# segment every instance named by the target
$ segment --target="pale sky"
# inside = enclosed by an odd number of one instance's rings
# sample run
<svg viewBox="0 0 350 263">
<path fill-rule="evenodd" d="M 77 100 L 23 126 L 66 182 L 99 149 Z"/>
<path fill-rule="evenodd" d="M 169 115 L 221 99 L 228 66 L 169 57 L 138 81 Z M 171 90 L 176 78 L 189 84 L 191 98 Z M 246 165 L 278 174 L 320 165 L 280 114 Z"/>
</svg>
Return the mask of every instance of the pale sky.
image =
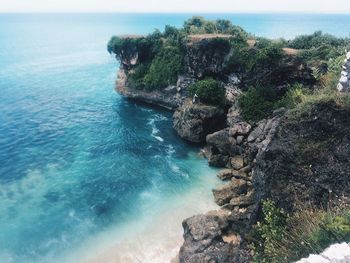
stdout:
<svg viewBox="0 0 350 263">
<path fill-rule="evenodd" d="M 0 0 L 0 13 L 7 12 L 158 12 L 171 13 L 175 12 L 206 13 L 228 13 L 243 12 L 247 13 L 262 12 L 296 12 L 319 13 L 345 13 L 350 14 L 350 0 Z"/>
</svg>

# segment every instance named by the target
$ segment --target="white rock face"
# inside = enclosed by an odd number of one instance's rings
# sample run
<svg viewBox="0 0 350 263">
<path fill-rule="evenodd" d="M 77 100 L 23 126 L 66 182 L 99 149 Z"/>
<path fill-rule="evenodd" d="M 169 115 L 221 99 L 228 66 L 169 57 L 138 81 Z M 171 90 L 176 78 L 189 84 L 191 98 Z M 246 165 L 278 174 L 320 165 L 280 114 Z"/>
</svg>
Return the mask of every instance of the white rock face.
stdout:
<svg viewBox="0 0 350 263">
<path fill-rule="evenodd" d="M 350 72 L 350 51 L 346 53 L 346 58 L 344 61 L 344 65 L 342 66 L 342 70 L 340 80 L 339 78 L 339 83 L 337 86 L 338 91 L 343 92 L 350 92 L 350 78 L 349 80 Z"/>
<path fill-rule="evenodd" d="M 296 262 L 297 263 L 349 263 L 350 261 L 350 243 L 346 243 L 344 242 L 340 244 L 336 244 L 332 245 L 322 252 L 321 254 L 317 255 L 311 255 L 307 258 L 302 259 Z"/>
</svg>

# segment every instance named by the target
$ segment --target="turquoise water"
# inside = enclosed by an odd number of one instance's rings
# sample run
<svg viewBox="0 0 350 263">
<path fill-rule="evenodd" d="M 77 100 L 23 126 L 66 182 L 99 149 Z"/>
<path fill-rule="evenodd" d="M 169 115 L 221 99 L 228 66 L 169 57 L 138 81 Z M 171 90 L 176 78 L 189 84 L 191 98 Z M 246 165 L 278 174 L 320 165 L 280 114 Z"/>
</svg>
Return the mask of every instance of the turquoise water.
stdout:
<svg viewBox="0 0 350 263">
<path fill-rule="evenodd" d="M 133 104 L 113 92 L 118 64 L 106 51 L 106 44 L 112 34 L 147 33 L 166 24 L 180 26 L 189 15 L 0 15 L 0 228 L 0 262 L 28 263 L 35 262 L 79 262 L 83 253 L 94 255 L 94 248 L 98 246 L 100 252 L 117 243 L 117 253 L 130 255 L 129 260 L 133 262 L 133 250 L 137 250 L 143 262 L 156 262 L 155 256 L 144 256 L 153 248 L 132 240 L 133 248 L 127 246 L 123 239 L 126 233 L 146 231 L 144 236 L 154 237 L 162 231 L 169 231 L 169 237 L 181 237 L 181 218 L 215 207 L 211 199 L 210 190 L 217 182 L 214 175 L 215 171 L 207 167 L 206 161 L 197 156 L 198 149 L 187 145 L 177 137 L 171 128 L 171 113 Z M 350 16 L 290 15 L 205 15 L 209 18 L 226 17 L 255 34 L 270 37 L 292 37 L 299 33 L 309 33 L 319 29 L 341 36 L 348 36 L 350 29 Z M 159 249 L 163 254 L 176 252 L 173 244 Z M 164 218 L 164 228 L 154 226 L 158 218 Z M 162 240 L 151 245 L 161 246 L 166 241 Z"/>
</svg>

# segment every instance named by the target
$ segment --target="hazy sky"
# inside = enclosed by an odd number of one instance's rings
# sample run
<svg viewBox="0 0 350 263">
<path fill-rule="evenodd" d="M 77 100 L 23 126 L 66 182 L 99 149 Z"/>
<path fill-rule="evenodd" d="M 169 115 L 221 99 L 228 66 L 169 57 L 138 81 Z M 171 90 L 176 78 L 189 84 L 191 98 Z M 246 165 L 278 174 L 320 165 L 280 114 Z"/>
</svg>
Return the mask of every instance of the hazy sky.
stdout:
<svg viewBox="0 0 350 263">
<path fill-rule="evenodd" d="M 350 13 L 350 0 L 0 0 L 0 12 L 193 12 L 199 13 L 220 12 L 282 12 L 343 13 Z"/>
</svg>

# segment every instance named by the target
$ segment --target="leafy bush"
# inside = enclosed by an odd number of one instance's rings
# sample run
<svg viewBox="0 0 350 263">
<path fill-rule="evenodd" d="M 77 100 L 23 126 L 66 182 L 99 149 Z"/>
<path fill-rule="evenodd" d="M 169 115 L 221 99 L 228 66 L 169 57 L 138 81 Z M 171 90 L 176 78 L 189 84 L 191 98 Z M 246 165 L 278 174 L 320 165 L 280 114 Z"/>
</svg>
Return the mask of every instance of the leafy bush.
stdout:
<svg viewBox="0 0 350 263">
<path fill-rule="evenodd" d="M 131 86 L 137 89 L 143 89 L 145 88 L 144 77 L 147 73 L 149 69 L 149 64 L 140 64 L 133 69 L 133 71 L 129 72 L 128 78 Z"/>
<path fill-rule="evenodd" d="M 193 84 L 189 89 L 191 96 L 193 96 L 197 95 L 199 99 L 201 102 L 213 105 L 222 105 L 225 101 L 225 90 L 221 84 L 221 83 L 211 78 L 206 78 L 208 79 L 201 80 Z"/>
<path fill-rule="evenodd" d="M 310 35 L 302 35 L 298 36 L 289 42 L 289 47 L 297 49 L 309 49 L 317 47 L 324 45 L 327 45 L 335 47 L 343 46 L 347 43 L 348 39 L 338 38 L 337 37 L 327 34 L 323 34 L 322 31 L 317 31 Z"/>
<path fill-rule="evenodd" d="M 268 116 L 272 111 L 274 107 L 274 103 L 273 98 L 275 96 L 269 96 L 267 91 L 264 95 L 264 91 L 265 92 L 263 88 L 251 88 L 246 92 L 240 95 L 238 99 L 238 103 L 241 111 L 241 113 L 244 119 L 250 121 L 258 121 Z M 269 88 L 265 90 L 270 90 Z"/>
<path fill-rule="evenodd" d="M 274 108 L 279 108 L 284 107 L 290 109 L 294 108 L 303 101 L 303 97 L 307 94 L 307 91 L 305 87 L 302 86 L 304 85 L 299 84 L 295 84 L 295 85 L 288 89 L 288 90 L 284 96 L 274 104 Z"/>
<path fill-rule="evenodd" d="M 286 229 L 287 223 L 287 216 L 283 210 L 279 208 L 277 208 L 274 202 L 270 200 L 265 200 L 262 204 L 262 209 L 263 217 L 262 221 L 257 223 L 254 229 L 255 232 L 254 235 L 256 238 L 254 245 L 254 262 L 269 263 L 278 262 L 282 262 L 284 261 L 279 261 L 280 259 L 276 245 L 283 240 Z"/>
<path fill-rule="evenodd" d="M 108 52 L 115 54 L 116 58 L 121 62 L 130 61 L 136 55 L 138 58 L 138 64 L 147 63 L 152 60 L 159 51 L 162 45 L 161 36 L 160 32 L 156 30 L 155 32 L 151 34 L 146 37 L 120 37 L 116 36 L 112 37 L 108 43 L 107 48 Z"/>
<path fill-rule="evenodd" d="M 169 85 L 176 83 L 178 75 L 182 70 L 182 54 L 178 47 L 168 46 L 169 47 L 164 47 L 154 59 L 151 64 L 148 71 L 144 77 L 144 86 L 146 90 L 151 90 L 163 88 Z"/>
<path fill-rule="evenodd" d="M 254 262 L 264 263 L 265 262 L 273 263 L 288 262 L 293 262 L 312 253 L 320 253 L 331 244 L 339 242 L 350 242 L 350 211 L 345 209 L 334 209 L 322 210 L 309 207 L 298 208 L 298 211 L 290 215 L 285 214 L 282 209 L 279 209 L 273 201 L 267 200 L 263 202 L 263 220 L 257 223 L 253 231 L 253 249 L 255 253 L 254 258 Z"/>
<path fill-rule="evenodd" d="M 185 22 L 183 28 L 187 34 L 228 34 L 232 35 L 236 38 L 242 38 L 247 39 L 248 35 L 241 27 L 233 25 L 231 21 L 222 19 L 219 19 L 214 21 L 206 20 L 200 16 L 194 16 L 186 21 Z"/>
</svg>

